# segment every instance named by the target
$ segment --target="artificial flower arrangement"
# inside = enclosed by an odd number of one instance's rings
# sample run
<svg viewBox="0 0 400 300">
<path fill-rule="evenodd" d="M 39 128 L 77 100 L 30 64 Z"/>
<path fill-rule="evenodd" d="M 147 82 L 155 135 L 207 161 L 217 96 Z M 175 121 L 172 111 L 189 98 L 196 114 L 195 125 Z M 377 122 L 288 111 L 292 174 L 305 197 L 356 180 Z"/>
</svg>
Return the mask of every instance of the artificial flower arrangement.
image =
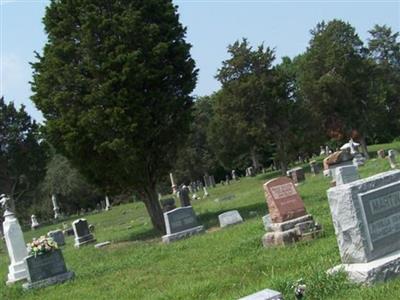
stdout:
<svg viewBox="0 0 400 300">
<path fill-rule="evenodd" d="M 42 255 L 53 251 L 59 248 L 56 242 L 50 237 L 41 236 L 38 240 L 34 238 L 32 242 L 27 244 L 28 251 L 29 255 L 32 255 L 36 257 L 39 255 Z"/>
</svg>

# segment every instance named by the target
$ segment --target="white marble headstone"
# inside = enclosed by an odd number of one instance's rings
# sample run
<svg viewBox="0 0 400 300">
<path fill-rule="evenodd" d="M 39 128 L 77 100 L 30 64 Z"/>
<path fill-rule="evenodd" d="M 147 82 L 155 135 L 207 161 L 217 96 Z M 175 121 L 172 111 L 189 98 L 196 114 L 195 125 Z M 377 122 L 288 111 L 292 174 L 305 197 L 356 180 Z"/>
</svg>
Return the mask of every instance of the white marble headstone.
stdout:
<svg viewBox="0 0 400 300">
<path fill-rule="evenodd" d="M 359 179 L 359 176 L 358 171 L 356 166 L 343 166 L 345 167 L 341 167 L 337 168 L 335 172 L 336 186 L 343 184 L 346 184 L 355 181 Z"/>
<path fill-rule="evenodd" d="M 225 227 L 227 226 L 232 225 L 243 222 L 243 220 L 238 211 L 237 210 L 233 210 L 220 214 L 218 217 L 220 225 L 220 227 Z"/>
</svg>

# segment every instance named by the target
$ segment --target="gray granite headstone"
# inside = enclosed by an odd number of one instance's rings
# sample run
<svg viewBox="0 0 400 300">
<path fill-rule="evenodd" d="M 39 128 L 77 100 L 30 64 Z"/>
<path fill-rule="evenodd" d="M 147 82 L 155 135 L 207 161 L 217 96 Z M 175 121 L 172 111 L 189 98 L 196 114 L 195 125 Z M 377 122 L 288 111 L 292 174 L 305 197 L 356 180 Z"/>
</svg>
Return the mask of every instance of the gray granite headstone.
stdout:
<svg viewBox="0 0 400 300">
<path fill-rule="evenodd" d="M 346 184 L 355 181 L 359 179 L 359 175 L 358 172 L 357 167 L 353 165 L 354 166 L 346 166 L 340 167 L 336 169 L 335 174 L 336 185 Z"/>
<path fill-rule="evenodd" d="M 283 300 L 283 297 L 281 293 L 273 290 L 267 289 L 265 289 L 258 292 L 242 298 L 238 299 L 239 300 Z"/>
<path fill-rule="evenodd" d="M 271 230 L 270 229 L 271 221 L 270 215 L 268 214 L 264 216 L 263 215 L 262 220 L 264 225 L 264 229 L 267 231 Z"/>
<path fill-rule="evenodd" d="M 394 170 L 378 174 L 374 176 L 331 188 L 327 191 L 329 203 L 338 244 L 341 257 L 343 263 L 365 263 L 400 249 L 400 170 Z"/>
<path fill-rule="evenodd" d="M 57 244 L 59 246 L 61 246 L 65 245 L 65 241 L 64 234 L 62 231 L 63 230 L 56 230 L 52 231 L 49 231 L 47 235 L 53 239 Z"/>
<path fill-rule="evenodd" d="M 60 283 L 67 280 L 72 278 L 75 274 L 72 272 L 68 272 L 64 260 L 61 250 L 54 250 L 54 251 L 44 254 L 36 256 L 29 256 L 24 259 L 26 263 L 28 272 L 28 283 L 24 284 L 23 286 L 25 289 L 36 288 L 47 286 L 53 284 Z"/>
<path fill-rule="evenodd" d="M 78 219 L 72 223 L 72 225 L 74 232 L 75 238 L 75 242 L 74 247 L 78 248 L 83 245 L 96 241 L 93 236 L 90 232 L 88 224 L 86 219 Z"/>
<path fill-rule="evenodd" d="M 195 214 L 191 206 L 187 206 L 185 207 L 181 207 L 164 213 L 164 218 L 166 229 L 166 234 L 162 238 L 163 242 L 167 242 L 166 243 L 189 236 L 195 234 L 200 233 L 204 231 L 204 226 L 199 225 Z"/>
<path fill-rule="evenodd" d="M 396 158 L 396 151 L 394 150 L 389 150 L 388 153 L 388 157 L 391 168 L 394 169 L 396 168 L 396 163 L 397 165 Z"/>
<path fill-rule="evenodd" d="M 243 220 L 241 216 L 237 210 L 233 210 L 220 214 L 218 217 L 220 225 L 220 227 L 225 227 L 243 222 Z"/>
</svg>

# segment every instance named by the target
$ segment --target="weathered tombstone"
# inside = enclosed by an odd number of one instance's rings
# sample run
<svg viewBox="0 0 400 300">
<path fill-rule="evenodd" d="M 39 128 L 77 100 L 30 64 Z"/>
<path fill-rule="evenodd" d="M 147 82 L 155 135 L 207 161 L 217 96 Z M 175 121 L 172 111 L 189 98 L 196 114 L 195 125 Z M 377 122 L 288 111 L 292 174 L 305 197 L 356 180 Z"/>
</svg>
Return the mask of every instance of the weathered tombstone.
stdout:
<svg viewBox="0 0 400 300">
<path fill-rule="evenodd" d="M 40 224 L 39 224 L 35 215 L 32 215 L 31 218 L 31 226 L 32 230 L 34 230 L 40 226 Z"/>
<path fill-rule="evenodd" d="M 287 171 L 287 175 L 292 178 L 292 179 L 296 184 L 301 182 L 305 180 L 305 176 L 303 168 L 299 167 L 295 167 L 297 168 L 293 168 Z"/>
<path fill-rule="evenodd" d="M 340 253 L 342 264 L 330 270 L 331 273 L 340 270 L 345 271 L 350 279 L 355 282 L 369 284 L 399 276 L 400 264 L 400 170 L 392 170 L 346 184 L 331 188 L 327 191 L 328 199 Z"/>
<path fill-rule="evenodd" d="M 52 203 L 53 204 L 54 218 L 55 219 L 57 220 L 58 219 L 61 217 L 59 210 L 60 209 L 57 202 L 56 196 L 54 193 L 51 197 Z"/>
<path fill-rule="evenodd" d="M 335 174 L 336 187 L 337 186 L 342 184 L 346 184 L 355 181 L 359 179 L 359 175 L 356 166 L 346 166 L 337 168 Z"/>
<path fill-rule="evenodd" d="M 396 158 L 396 151 L 394 150 L 389 150 L 388 153 L 388 158 L 391 168 L 394 169 L 396 168 L 396 163 L 397 165 Z"/>
<path fill-rule="evenodd" d="M 377 154 L 378 158 L 385 158 L 385 150 L 383 149 L 381 149 L 377 151 Z"/>
<path fill-rule="evenodd" d="M 273 290 L 267 289 L 263 289 L 265 290 L 260 291 L 245 297 L 238 299 L 239 300 L 283 300 L 283 297 L 281 293 Z"/>
<path fill-rule="evenodd" d="M 163 243 L 169 243 L 178 240 L 197 234 L 204 232 L 204 227 L 201 225 L 199 225 L 195 214 L 191 205 L 186 207 L 177 208 L 175 209 L 164 213 L 164 218 L 166 230 L 166 234 L 162 238 Z"/>
<path fill-rule="evenodd" d="M 208 176 L 207 174 L 203 176 L 204 182 L 204 187 L 206 187 L 206 188 L 211 186 L 211 184 L 209 174 Z"/>
<path fill-rule="evenodd" d="M 209 196 L 209 194 L 206 187 L 203 187 L 204 195 L 203 193 L 203 198 L 205 198 Z"/>
<path fill-rule="evenodd" d="M 262 240 L 264 247 L 268 247 L 276 245 L 284 245 L 303 240 L 307 240 L 315 238 L 321 231 L 321 227 L 315 223 L 312 216 L 307 213 L 302 200 L 292 180 L 286 177 L 280 177 L 269 181 L 264 184 L 264 188 L 271 221 L 268 232 L 263 236 Z"/>
<path fill-rule="evenodd" d="M 36 257 L 32 255 L 25 258 L 26 263 L 28 272 L 28 282 L 23 284 L 24 289 L 40 288 L 55 284 L 64 282 L 73 278 L 75 273 L 67 270 L 61 250 L 58 249 L 41 255 L 37 255 Z"/>
<path fill-rule="evenodd" d="M 4 232 L 4 237 L 6 244 L 10 260 L 9 270 L 7 284 L 10 284 L 23 279 L 27 278 L 28 274 L 27 273 L 26 264 L 24 260 L 28 253 L 27 252 L 26 246 L 21 228 L 19 223 L 14 214 L 9 207 L 9 203 L 10 199 L 4 195 L 0 195 L 0 201 L 1 205 L 6 208 L 5 209 L 3 226 Z"/>
<path fill-rule="evenodd" d="M 189 188 L 185 185 L 183 185 L 179 190 L 179 192 L 178 193 L 181 204 L 181 207 L 188 206 L 192 205 L 190 203 Z"/>
<path fill-rule="evenodd" d="M 47 233 L 47 236 L 51 237 L 57 244 L 58 246 L 62 246 L 65 245 L 65 240 L 64 233 L 60 230 L 55 230 Z"/>
<path fill-rule="evenodd" d="M 78 248 L 89 243 L 94 242 L 96 241 L 91 233 L 90 233 L 88 224 L 86 219 L 78 219 L 73 222 L 72 225 L 74 232 L 75 238 L 75 242 L 74 247 Z"/>
<path fill-rule="evenodd" d="M 225 227 L 243 222 L 243 220 L 241 216 L 237 210 L 233 210 L 220 214 L 218 217 L 220 225 L 221 228 Z"/>
<path fill-rule="evenodd" d="M 311 162 L 310 160 L 310 164 L 309 162 L 311 173 L 314 175 L 312 176 L 317 176 L 315 175 L 319 174 L 320 170 L 316 160 L 312 160 Z"/>
<path fill-rule="evenodd" d="M 105 198 L 105 207 L 106 205 L 105 210 L 107 211 L 111 210 L 112 207 L 110 203 L 108 195 L 106 195 Z"/>
<path fill-rule="evenodd" d="M 231 171 L 232 179 L 234 181 L 239 179 L 236 174 L 236 171 L 234 170 Z"/>
<path fill-rule="evenodd" d="M 264 227 L 265 230 L 268 231 L 270 230 L 271 219 L 269 214 L 268 214 L 264 216 L 263 215 L 262 219 Z"/>
<path fill-rule="evenodd" d="M 326 150 L 324 146 L 320 146 L 320 155 L 319 153 L 320 156 L 328 154 L 326 152 Z"/>
</svg>

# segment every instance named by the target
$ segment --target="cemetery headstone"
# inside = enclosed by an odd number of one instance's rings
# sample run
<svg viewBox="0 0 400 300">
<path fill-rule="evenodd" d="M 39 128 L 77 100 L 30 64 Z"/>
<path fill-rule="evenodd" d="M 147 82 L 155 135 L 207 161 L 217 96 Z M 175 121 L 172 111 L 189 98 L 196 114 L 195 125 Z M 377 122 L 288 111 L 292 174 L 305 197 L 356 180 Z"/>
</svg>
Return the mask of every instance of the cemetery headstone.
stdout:
<svg viewBox="0 0 400 300">
<path fill-rule="evenodd" d="M 269 214 L 268 214 L 264 216 L 263 215 L 262 219 L 264 227 L 265 230 L 268 231 L 270 230 L 271 219 Z"/>
<path fill-rule="evenodd" d="M 381 149 L 377 151 L 377 154 L 378 158 L 385 158 L 385 150 L 383 149 Z"/>
<path fill-rule="evenodd" d="M 309 162 L 311 173 L 312 173 L 314 177 L 315 176 L 318 174 L 319 174 L 320 170 L 318 164 L 316 160 L 313 160 Z"/>
<path fill-rule="evenodd" d="M 209 196 L 209 194 L 206 187 L 204 185 L 203 190 L 204 192 L 203 197 L 204 198 L 205 198 Z"/>
<path fill-rule="evenodd" d="M 323 161 L 324 171 L 324 175 L 327 176 L 335 177 L 335 172 L 336 168 L 343 166 L 349 165 L 353 165 L 353 156 L 349 151 L 345 150 L 341 150 L 333 153 L 325 158 Z"/>
<path fill-rule="evenodd" d="M 280 177 L 269 181 L 264 184 L 264 190 L 271 220 L 271 224 L 269 226 L 269 231 L 263 236 L 262 240 L 264 247 L 268 247 L 276 245 L 284 245 L 299 241 L 312 239 L 318 236 L 322 230 L 320 225 L 314 222 L 313 217 L 306 212 L 303 201 L 298 193 L 292 180 L 286 177 Z"/>
<path fill-rule="evenodd" d="M 185 207 L 181 207 L 164 213 L 164 218 L 166 230 L 166 234 L 162 238 L 163 243 L 169 243 L 178 240 L 197 234 L 204 232 L 204 227 L 201 225 L 199 225 L 195 214 L 191 206 L 187 206 Z"/>
<path fill-rule="evenodd" d="M 295 184 L 299 183 L 305 180 L 305 176 L 303 168 L 299 167 L 295 167 L 297 168 L 293 168 L 287 171 L 287 175 L 290 177 L 291 177 Z"/>
<path fill-rule="evenodd" d="M 55 230 L 47 233 L 47 236 L 51 237 L 57 244 L 58 246 L 62 246 L 65 245 L 65 239 L 63 231 L 59 230 Z"/>
<path fill-rule="evenodd" d="M 398 166 L 395 165 L 397 164 L 396 159 L 396 151 L 394 150 L 389 150 L 388 153 L 388 157 L 391 168 L 394 169 Z"/>
<path fill-rule="evenodd" d="M 34 230 L 40 226 L 40 224 L 39 224 L 35 215 L 32 215 L 31 218 L 31 226 L 32 230 Z"/>
<path fill-rule="evenodd" d="M 218 217 L 220 225 L 221 228 L 225 227 L 243 222 L 243 220 L 240 214 L 237 210 L 233 210 L 220 214 Z"/>
<path fill-rule="evenodd" d="M 190 203 L 189 188 L 185 185 L 183 185 L 179 190 L 179 198 L 181 203 L 181 207 L 188 206 L 192 205 Z"/>
<path fill-rule="evenodd" d="M 236 171 L 234 170 L 231 171 L 232 179 L 233 181 L 238 180 L 238 178 L 236 174 Z"/>
<path fill-rule="evenodd" d="M 9 203 L 10 199 L 4 195 L 0 195 L 0 202 L 5 209 L 3 226 L 4 234 L 4 238 L 6 243 L 7 249 L 9 255 L 10 261 L 7 284 L 10 284 L 23 279 L 27 278 L 28 274 L 27 273 L 26 264 L 24 260 L 28 253 L 27 252 L 26 246 L 21 228 L 19 223 L 14 214 L 9 207 Z"/>
<path fill-rule="evenodd" d="M 324 146 L 320 146 L 320 155 L 319 153 L 320 156 L 325 155 L 326 155 L 326 150 Z"/>
<path fill-rule="evenodd" d="M 54 215 L 54 219 L 58 220 L 61 216 L 59 210 L 60 209 L 57 202 L 56 196 L 54 193 L 51 197 L 53 206 Z"/>
<path fill-rule="evenodd" d="M 335 176 L 336 186 L 343 184 L 346 184 L 355 181 L 359 179 L 359 175 L 356 166 L 345 166 L 343 167 L 338 167 L 335 172 Z"/>
<path fill-rule="evenodd" d="M 399 276 L 400 264 L 400 170 L 392 170 L 346 184 L 331 188 L 327 191 L 328 199 L 340 253 L 342 264 L 330 270 L 331 273 L 340 270 L 344 270 L 353 282 L 369 284 Z"/>
<path fill-rule="evenodd" d="M 31 255 L 25 258 L 26 263 L 28 272 L 28 282 L 22 285 L 24 289 L 40 288 L 55 284 L 64 282 L 73 278 L 75 273 L 67 270 L 61 250 L 58 249 L 47 253 L 35 256 Z"/>
<path fill-rule="evenodd" d="M 239 300 L 283 300 L 283 297 L 281 293 L 270 289 L 265 289 L 261 291 L 260 291 L 245 297 L 238 299 Z"/>
<path fill-rule="evenodd" d="M 73 222 L 72 225 L 74 232 L 75 238 L 75 242 L 74 246 L 77 248 L 81 248 L 80 247 L 89 243 L 95 242 L 94 236 L 90 233 L 89 227 L 86 219 L 78 219 Z"/>
</svg>

